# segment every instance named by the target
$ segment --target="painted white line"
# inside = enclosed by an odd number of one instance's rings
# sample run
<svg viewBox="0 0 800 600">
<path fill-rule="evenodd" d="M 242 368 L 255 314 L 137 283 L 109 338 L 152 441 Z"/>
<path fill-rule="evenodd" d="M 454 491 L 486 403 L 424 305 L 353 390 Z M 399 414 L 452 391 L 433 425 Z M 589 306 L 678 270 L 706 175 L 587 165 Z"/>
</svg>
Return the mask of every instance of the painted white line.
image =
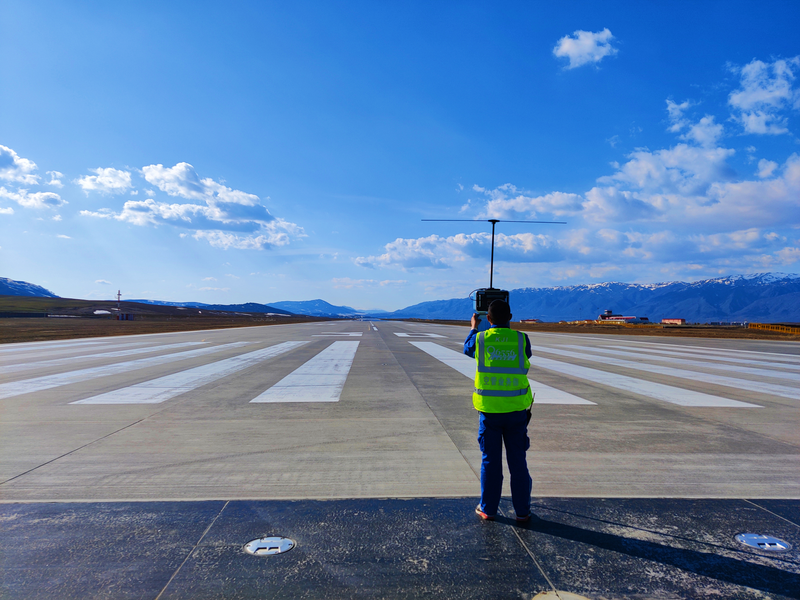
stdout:
<svg viewBox="0 0 800 600">
<path fill-rule="evenodd" d="M 37 360 L 49 357 L 58 356 L 66 358 L 78 355 L 72 353 L 108 351 L 106 350 L 129 349 L 135 347 L 146 345 L 147 341 L 141 340 L 135 342 L 123 344 L 106 344 L 96 348 L 94 344 L 62 349 L 50 350 L 46 349 L 33 351 L 29 349 L 27 352 L 14 353 L 9 355 L 0 355 L 0 363 L 7 364 L 17 364 L 29 360 Z"/>
<path fill-rule="evenodd" d="M 237 342 L 233 343 L 181 352 L 160 356 L 144 358 L 104 366 L 94 367 L 18 381 L 0 384 L 0 399 L 86 381 L 91 379 L 128 372 L 133 370 L 152 367 L 172 362 L 189 359 L 233 348 L 241 347 L 250 344 L 250 342 Z"/>
<path fill-rule="evenodd" d="M 117 341 L 116 338 L 110 338 L 103 340 L 83 340 L 65 343 L 53 342 L 38 342 L 16 343 L 5 345 L 0 349 L 0 353 L 14 352 L 22 350 L 27 351 L 34 349 L 49 350 L 55 348 L 61 348 L 108 343 L 112 341 Z"/>
<path fill-rule="evenodd" d="M 768 393 L 793 398 L 800 398 L 800 390 L 776 385 L 704 373 L 700 373 L 665 367 L 605 357 L 597 357 L 587 354 L 537 346 L 533 351 L 563 356 L 631 369 L 648 373 L 657 373 L 677 378 L 698 381 L 704 383 Z M 715 398 L 728 404 L 715 403 L 702 405 L 693 403 L 685 404 L 679 401 L 673 402 L 686 406 L 745 406 L 752 407 L 757 405 L 701 394 L 710 398 Z M 698 393 L 633 378 L 625 377 L 648 386 L 660 386 L 669 388 L 684 395 Z M 624 377 L 620 375 L 608 373 L 570 364 L 570 368 L 583 369 L 615 377 Z M 540 365 L 540 357 L 530 360 L 538 366 Z M 552 364 L 557 361 L 547 361 Z"/>
<path fill-rule="evenodd" d="M 160 346 L 154 346 L 142 348 L 136 348 L 112 352 L 106 352 L 87 355 L 83 355 L 73 356 L 35 362 L 11 365 L 3 367 L 3 373 L 13 373 L 42 368 L 54 367 L 86 359 L 101 359 L 116 358 L 120 357 L 175 349 L 179 348 L 204 344 L 206 342 L 185 342 Z"/>
<path fill-rule="evenodd" d="M 437 334 L 431 333 L 401 333 L 395 332 L 395 335 L 399 337 L 412 338 L 420 338 L 418 337 L 427 338 L 444 338 L 445 336 Z"/>
<path fill-rule="evenodd" d="M 251 401 L 253 403 L 329 402 L 338 402 L 354 359 L 359 343 L 358 341 L 337 341 Z"/>
<path fill-rule="evenodd" d="M 595 353 L 632 358 L 643 360 L 667 361 L 673 364 L 683 365 L 690 369 L 699 369 L 706 368 L 725 371 L 732 371 L 738 373 L 745 373 L 758 376 L 775 378 L 790 381 L 800 381 L 800 374 L 782 372 L 773 370 L 749 367 L 740 365 L 730 365 L 711 362 L 710 358 L 701 361 L 660 356 L 644 355 L 648 350 L 632 352 L 628 351 L 604 349 L 605 348 L 570 345 L 566 345 L 562 347 Z"/>
<path fill-rule="evenodd" d="M 236 356 L 116 390 L 74 402 L 69 404 L 153 404 L 160 403 L 247 368 L 262 361 L 289 351 L 308 342 L 304 341 L 290 341 L 266 348 Z"/>
<path fill-rule="evenodd" d="M 651 354 L 656 354 L 694 358 L 701 358 L 705 360 L 711 359 L 724 361 L 739 364 L 753 365 L 763 367 L 786 370 L 795 370 L 800 371 L 800 365 L 796 365 L 787 363 L 779 363 L 769 358 L 758 360 L 741 358 L 729 355 L 723 350 L 715 352 L 703 351 L 693 351 L 690 346 L 679 351 L 675 350 L 665 350 L 653 348 L 637 348 L 636 352 L 645 352 Z M 626 350 L 632 350 L 631 346 L 623 346 L 611 345 L 607 348 Z"/>
<path fill-rule="evenodd" d="M 322 337 L 337 336 L 360 337 L 362 336 L 363 332 L 344 332 L 340 333 L 334 332 L 322 332 L 319 334 L 312 334 L 312 337 Z"/>
<path fill-rule="evenodd" d="M 692 351 L 718 353 L 722 351 L 726 353 L 748 355 L 752 358 L 766 360 L 781 360 L 793 363 L 800 363 L 800 355 L 769 352 L 751 351 L 734 349 L 705 347 L 699 346 L 681 346 L 673 344 L 663 344 L 639 341 L 634 343 L 642 345 L 660 348 L 680 350 L 689 349 Z"/>
<path fill-rule="evenodd" d="M 476 361 L 461 353 L 447 348 L 433 342 L 411 342 L 409 343 L 474 381 L 476 366 Z M 535 393 L 535 404 L 584 405 L 597 405 L 595 403 L 573 395 L 563 391 L 529 379 L 532 389 Z"/>
<path fill-rule="evenodd" d="M 556 361 L 536 356 L 531 360 L 537 367 L 631 392 L 681 406 L 690 407 L 721 407 L 744 408 L 763 408 L 758 405 L 729 399 L 666 385 L 608 372 Z"/>
</svg>

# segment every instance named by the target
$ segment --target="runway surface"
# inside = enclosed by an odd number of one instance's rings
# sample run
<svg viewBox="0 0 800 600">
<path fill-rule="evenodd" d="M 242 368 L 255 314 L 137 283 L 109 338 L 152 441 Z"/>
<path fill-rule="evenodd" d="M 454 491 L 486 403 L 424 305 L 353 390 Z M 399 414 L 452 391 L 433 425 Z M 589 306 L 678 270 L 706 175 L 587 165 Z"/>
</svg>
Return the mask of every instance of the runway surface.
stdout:
<svg viewBox="0 0 800 600">
<path fill-rule="evenodd" d="M 654 587 L 682 598 L 688 587 L 727 590 L 724 597 L 790 597 L 800 571 L 797 552 L 742 562 L 728 541 L 709 541 L 727 527 L 763 526 L 798 545 L 800 474 L 800 343 L 529 333 L 534 353 L 529 378 L 535 393 L 529 459 L 540 520 L 527 528 L 477 522 L 470 512 L 478 495 L 480 455 L 476 444 L 477 416 L 470 403 L 474 362 L 460 353 L 467 328 L 416 323 L 348 321 L 0 346 L 0 521 L 11 527 L 8 540 L 27 539 L 47 523 L 50 532 L 67 515 L 81 515 L 86 541 L 105 528 L 119 528 L 122 506 L 127 514 L 173 515 L 192 524 L 173 540 L 160 568 L 149 571 L 151 595 L 118 591 L 121 597 L 215 597 L 195 579 L 178 586 L 205 543 L 229 527 L 255 539 L 270 527 L 244 527 L 250 517 L 257 523 L 287 521 L 286 507 L 309 513 L 312 523 L 336 523 L 341 515 L 382 513 L 386 522 L 417 541 L 464 534 L 461 542 L 520 554 L 511 567 L 527 574 L 512 586 L 492 556 L 480 565 L 498 577 L 497 597 L 533 597 L 537 592 L 571 589 L 589 597 L 599 589 L 608 597 L 647 597 Z M 432 561 L 465 559 L 464 549 L 438 547 L 441 554 L 418 552 L 419 564 L 387 571 L 371 589 L 368 561 L 341 579 L 322 555 L 312 556 L 337 583 L 307 575 L 288 597 L 352 597 L 362 587 L 366 597 L 392 597 L 398 581 L 411 582 L 405 598 L 436 594 Z M 659 577 L 643 569 L 642 594 L 617 580 L 571 576 L 566 563 L 538 553 L 543 548 L 584 564 L 606 564 L 631 544 L 640 544 L 629 558 L 640 567 L 659 554 L 672 557 Z M 3 549 L 6 597 L 30 597 L 72 589 L 45 586 L 35 558 L 17 545 Z M 714 577 L 713 563 L 694 570 L 685 566 L 694 551 L 731 561 L 720 573 L 749 564 L 761 565 L 754 578 Z M 449 598 L 478 596 L 493 577 L 461 581 L 446 569 L 440 573 Z M 382 530 L 356 523 L 339 540 L 381 553 Z M 279 597 L 277 580 L 251 581 L 250 563 L 239 556 L 252 597 Z M 685 527 L 716 548 L 681 547 L 680 534 L 669 527 Z M 411 522 L 398 518 L 411 507 L 442 517 L 436 526 L 417 515 Z M 117 597 L 95 593 L 86 581 L 67 596 Z M 276 560 L 298 560 L 310 539 Z M 716 517 L 700 531 L 698 509 Z M 75 545 L 66 531 L 51 544 Z M 49 564 L 60 573 L 65 566 L 51 556 Z M 445 534 L 439 527 L 448 521 L 455 529 Z M 393 560 L 410 552 L 396 547 Z"/>
</svg>

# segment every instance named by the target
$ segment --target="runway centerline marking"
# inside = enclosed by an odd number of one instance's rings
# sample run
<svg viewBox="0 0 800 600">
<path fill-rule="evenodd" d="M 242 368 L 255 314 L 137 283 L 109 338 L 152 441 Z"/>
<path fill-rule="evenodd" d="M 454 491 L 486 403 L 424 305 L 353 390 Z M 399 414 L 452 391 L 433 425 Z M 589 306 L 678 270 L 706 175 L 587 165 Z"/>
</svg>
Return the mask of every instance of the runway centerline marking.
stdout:
<svg viewBox="0 0 800 600">
<path fill-rule="evenodd" d="M 356 341 L 337 341 L 315 356 L 267 390 L 252 400 L 251 403 L 329 402 L 338 402 L 342 392 L 360 342 Z"/>
<path fill-rule="evenodd" d="M 267 359 L 282 354 L 307 343 L 307 341 L 289 341 L 273 346 L 192 368 L 169 375 L 70 403 L 71 404 L 153 404 L 160 403 L 247 368 Z"/>
<path fill-rule="evenodd" d="M 99 359 L 116 358 L 126 356 L 156 352 L 163 350 L 171 350 L 179 348 L 204 344 L 204 342 L 185 342 L 160 346 L 155 346 L 139 348 L 131 348 L 124 350 L 85 355 L 72 356 L 35 362 L 9 365 L 3 367 L 3 373 L 11 373 L 63 365 L 86 359 Z"/>
<path fill-rule="evenodd" d="M 237 342 L 154 357 L 143 358 L 104 366 L 94 367 L 34 378 L 0 384 L 0 399 L 48 389 L 86 381 L 91 379 L 128 372 L 140 369 L 157 366 L 168 363 L 197 357 L 233 348 L 237 348 L 250 344 L 250 342 Z"/>
<path fill-rule="evenodd" d="M 312 334 L 312 337 L 320 337 L 339 336 L 358 337 L 362 337 L 363 332 L 322 332 L 319 334 Z"/>
<path fill-rule="evenodd" d="M 403 333 L 395 332 L 395 335 L 399 337 L 412 338 L 416 338 L 420 337 L 425 338 L 445 338 L 445 336 L 437 334 L 431 333 Z"/>
<path fill-rule="evenodd" d="M 800 400 L 800 389 L 749 380 L 692 371 L 686 371 L 674 368 L 636 362 L 608 357 L 599 357 L 589 354 L 574 352 L 547 347 L 537 346 L 535 351 L 616 366 L 649 373 L 656 373 L 673 377 L 706 383 L 776 395 Z M 586 349 L 592 351 L 591 347 Z"/>
<path fill-rule="evenodd" d="M 459 352 L 444 347 L 434 342 L 408 342 L 433 357 L 467 377 L 474 380 L 476 368 L 475 360 Z M 531 385 L 531 389 L 536 393 L 535 404 L 582 405 L 597 405 L 595 403 L 533 380 L 528 379 Z"/>
</svg>

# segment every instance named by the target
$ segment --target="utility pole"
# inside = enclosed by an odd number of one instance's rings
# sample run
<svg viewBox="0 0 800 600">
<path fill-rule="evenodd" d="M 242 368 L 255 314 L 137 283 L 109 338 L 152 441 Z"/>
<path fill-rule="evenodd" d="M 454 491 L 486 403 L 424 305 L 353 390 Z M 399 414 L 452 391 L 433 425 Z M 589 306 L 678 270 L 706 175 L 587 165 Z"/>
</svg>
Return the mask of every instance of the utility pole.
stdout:
<svg viewBox="0 0 800 600">
<path fill-rule="evenodd" d="M 118 290 L 117 297 L 117 309 L 119 312 L 120 308 L 121 292 L 122 291 Z"/>
</svg>

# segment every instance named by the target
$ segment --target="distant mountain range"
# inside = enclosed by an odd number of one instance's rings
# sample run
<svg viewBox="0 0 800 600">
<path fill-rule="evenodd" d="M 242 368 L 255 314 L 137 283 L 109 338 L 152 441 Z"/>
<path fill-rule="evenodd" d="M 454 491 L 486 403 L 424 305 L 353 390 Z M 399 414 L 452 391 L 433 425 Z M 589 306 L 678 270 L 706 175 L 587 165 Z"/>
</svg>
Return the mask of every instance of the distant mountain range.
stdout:
<svg viewBox="0 0 800 600">
<path fill-rule="evenodd" d="M 139 303 L 162 306 L 169 306 L 180 307 L 232 312 L 257 313 L 274 314 L 283 314 L 287 315 L 296 314 L 282 309 L 267 305 L 255 303 L 233 304 L 228 305 L 218 304 L 209 304 L 194 302 L 171 302 L 143 299 L 135 299 L 127 301 Z M 304 313 L 295 313 L 299 315 Z"/>
<path fill-rule="evenodd" d="M 628 284 L 614 282 L 564 287 L 540 288 L 524 288 L 511 290 L 509 299 L 515 319 L 536 318 L 545 321 L 592 319 L 607 309 L 627 315 L 646 316 L 652 321 L 659 321 L 663 318 L 683 318 L 690 322 L 704 323 L 717 321 L 800 322 L 800 274 L 761 273 L 757 274 L 731 276 L 689 283 L 677 282 L 650 284 Z M 385 316 L 399 318 L 466 319 L 472 313 L 472 302 L 467 298 L 420 303 L 394 312 Z"/>
<path fill-rule="evenodd" d="M 677 282 L 650 284 L 629 284 L 614 282 L 563 287 L 537 288 L 522 288 L 509 291 L 514 319 L 536 318 L 545 321 L 593 319 L 608 308 L 619 314 L 645 316 L 656 322 L 664 318 L 683 318 L 690 322 L 704 323 L 717 321 L 800 322 L 800 274 L 760 273 L 745 275 L 737 275 L 689 283 Z M 472 302 L 468 297 L 425 302 L 392 312 L 358 310 L 348 306 L 336 306 L 322 300 L 274 302 L 268 305 L 254 303 L 223 305 L 192 302 L 167 302 L 152 300 L 130 300 L 155 305 L 186 307 L 235 312 L 286 314 L 298 314 L 323 317 L 421 318 L 426 319 L 467 320 L 472 312 Z M 42 287 L 24 282 L 0 278 L 0 295 L 59 297 Z"/>
<path fill-rule="evenodd" d="M 333 316 L 338 317 L 349 317 L 366 314 L 365 312 L 357 310 L 348 306 L 336 306 L 320 299 L 305 301 L 283 301 L 271 303 L 271 305 L 296 314 L 301 314 L 310 316 L 329 317 Z"/>
</svg>

